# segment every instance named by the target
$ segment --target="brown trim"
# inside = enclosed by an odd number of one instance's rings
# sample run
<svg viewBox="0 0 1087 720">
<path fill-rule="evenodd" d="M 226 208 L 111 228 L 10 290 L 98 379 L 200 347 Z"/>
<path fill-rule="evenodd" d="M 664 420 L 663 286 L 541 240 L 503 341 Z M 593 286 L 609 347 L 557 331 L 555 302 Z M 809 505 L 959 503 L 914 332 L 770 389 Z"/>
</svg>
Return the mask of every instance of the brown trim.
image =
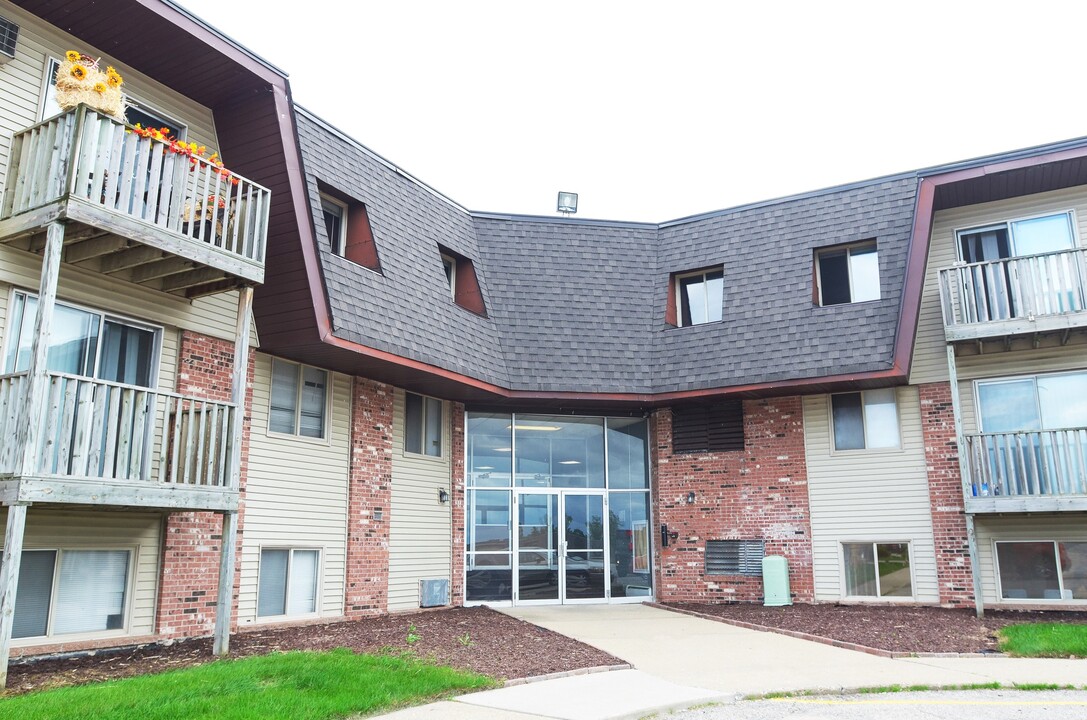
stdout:
<svg viewBox="0 0 1087 720">
<path fill-rule="evenodd" d="M 912 229 L 909 242 L 905 276 L 900 303 L 898 330 L 895 340 L 892 367 L 901 372 L 903 377 L 908 378 L 912 362 L 930 244 L 930 235 L 934 212 L 933 208 L 936 182 L 929 179 L 922 179 L 919 183 L 916 197 Z"/>
</svg>

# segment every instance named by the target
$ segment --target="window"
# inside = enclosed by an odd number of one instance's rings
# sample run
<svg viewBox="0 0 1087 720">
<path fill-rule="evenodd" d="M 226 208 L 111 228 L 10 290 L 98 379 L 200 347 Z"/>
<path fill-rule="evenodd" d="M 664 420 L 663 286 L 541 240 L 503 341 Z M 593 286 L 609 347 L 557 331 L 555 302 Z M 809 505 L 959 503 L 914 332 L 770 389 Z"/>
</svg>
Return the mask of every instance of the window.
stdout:
<svg viewBox="0 0 1087 720">
<path fill-rule="evenodd" d="M 346 246 L 347 220 L 347 205 L 326 195 L 321 195 L 321 203 L 324 226 L 333 253 L 341 256 L 345 254 Z"/>
<path fill-rule="evenodd" d="M 705 575 L 737 575 L 762 576 L 762 561 L 765 553 L 763 540 L 711 540 L 706 542 L 705 565 Z"/>
<path fill-rule="evenodd" d="M 682 406 L 673 408 L 672 439 L 674 453 L 693 452 L 735 451 L 744 449 L 743 418 L 742 400 L 720 401 L 712 405 L 694 406 Z"/>
<path fill-rule="evenodd" d="M 673 292 L 676 300 L 677 325 L 683 327 L 687 326 L 721 321 L 723 314 L 723 268 L 716 268 L 675 275 Z"/>
<path fill-rule="evenodd" d="M 118 318 L 57 302 L 54 311 L 47 355 L 47 369 L 51 371 L 150 388 L 156 380 L 159 331 Z M 15 292 L 4 366 L 6 373 L 28 370 L 34 329 L 34 320 L 38 299 L 24 292 Z"/>
<path fill-rule="evenodd" d="M 834 450 L 895 448 L 900 446 L 900 439 L 895 394 L 894 388 L 831 395 Z"/>
<path fill-rule="evenodd" d="M 404 441 L 405 452 L 436 457 L 442 457 L 443 406 L 440 400 L 407 392 L 405 396 L 405 422 Z"/>
<path fill-rule="evenodd" d="M 308 549 L 261 549 L 258 584 L 258 617 L 291 616 L 317 613 L 319 551 Z"/>
<path fill-rule="evenodd" d="M 877 248 L 875 242 L 820 250 L 816 252 L 817 285 L 819 292 L 819 304 L 823 306 L 851 303 L 856 303 L 880 299 L 880 283 Z"/>
<path fill-rule="evenodd" d="M 1015 220 L 979 228 L 958 231 L 960 259 L 968 263 L 974 263 L 1072 249 L 1075 245 L 1072 215 L 1068 212 L 1044 216 Z"/>
<path fill-rule="evenodd" d="M 12 636 L 16 638 L 45 637 L 57 635 L 123 629 L 125 625 L 125 612 L 129 566 L 131 550 L 81 550 L 53 549 L 24 551 L 21 556 L 18 597 L 16 601 Z"/>
<path fill-rule="evenodd" d="M 1087 405 L 1081 400 L 1087 396 L 1087 372 L 1076 372 L 977 382 L 977 399 L 982 432 L 990 433 L 1019 432 L 1081 428 L 1087 427 Z"/>
<path fill-rule="evenodd" d="M 442 245 L 438 245 L 439 256 L 441 263 L 444 280 L 451 297 L 456 304 L 476 314 L 486 317 L 485 304 L 473 261 L 462 254 Z"/>
<path fill-rule="evenodd" d="M 1002 600 L 1087 600 L 1087 542 L 1033 541 L 1029 542 L 996 542 L 996 553 Z"/>
<path fill-rule="evenodd" d="M 456 280 L 457 260 L 453 257 L 443 253 L 441 256 L 443 266 L 451 297 L 456 298 Z"/>
<path fill-rule="evenodd" d="M 271 393 L 268 430 L 272 432 L 296 435 L 313 438 L 325 438 L 328 371 L 272 358 Z"/>
<path fill-rule="evenodd" d="M 843 552 L 846 588 L 846 595 L 850 597 L 912 597 L 912 582 L 909 543 L 894 543 L 867 542 L 863 543 L 843 543 Z"/>
</svg>

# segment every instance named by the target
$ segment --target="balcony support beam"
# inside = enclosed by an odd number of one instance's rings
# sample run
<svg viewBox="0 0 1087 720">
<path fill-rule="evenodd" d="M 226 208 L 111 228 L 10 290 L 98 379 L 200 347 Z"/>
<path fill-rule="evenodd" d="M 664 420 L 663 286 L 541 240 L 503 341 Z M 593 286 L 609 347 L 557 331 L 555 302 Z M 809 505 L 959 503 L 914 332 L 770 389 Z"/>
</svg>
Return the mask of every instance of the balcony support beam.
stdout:
<svg viewBox="0 0 1087 720">
<path fill-rule="evenodd" d="M 218 656 L 226 656 L 229 652 L 230 631 L 232 618 L 236 557 L 236 548 L 239 520 L 237 512 L 224 512 L 223 519 L 216 613 L 213 640 L 213 653 Z"/>
<path fill-rule="evenodd" d="M 6 688 L 9 655 L 12 636 L 15 605 L 17 593 L 27 509 L 27 504 L 8 505 L 2 564 L 0 568 L 0 690 Z"/>
<path fill-rule="evenodd" d="M 955 345 L 948 343 L 946 348 L 956 443 L 956 448 L 963 494 L 963 507 L 966 528 L 976 614 L 980 618 L 984 616 L 984 600 L 982 594 L 981 572 L 980 568 L 974 517 L 967 509 L 967 501 L 972 495 L 971 477 L 962 422 L 962 411 L 957 372 Z"/>
</svg>

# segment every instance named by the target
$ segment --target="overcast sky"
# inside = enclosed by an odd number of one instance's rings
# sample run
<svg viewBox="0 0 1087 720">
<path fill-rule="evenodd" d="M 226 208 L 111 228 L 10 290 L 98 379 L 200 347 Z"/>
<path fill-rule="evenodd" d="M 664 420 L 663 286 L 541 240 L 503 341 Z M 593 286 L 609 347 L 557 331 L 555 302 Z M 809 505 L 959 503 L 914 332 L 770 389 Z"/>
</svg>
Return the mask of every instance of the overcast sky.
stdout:
<svg viewBox="0 0 1087 720">
<path fill-rule="evenodd" d="M 1080 2 L 884 2 L 647 2 L 423 1 L 339 2 L 308 0 L 281 14 L 274 6 L 225 0 L 178 0 L 183 6 L 289 74 L 296 102 L 471 210 L 554 215 L 557 190 L 579 192 L 579 217 L 660 221 L 886 174 L 1069 138 L 1087 135 L 1087 55 L 1083 41 L 1087 4 Z"/>
</svg>

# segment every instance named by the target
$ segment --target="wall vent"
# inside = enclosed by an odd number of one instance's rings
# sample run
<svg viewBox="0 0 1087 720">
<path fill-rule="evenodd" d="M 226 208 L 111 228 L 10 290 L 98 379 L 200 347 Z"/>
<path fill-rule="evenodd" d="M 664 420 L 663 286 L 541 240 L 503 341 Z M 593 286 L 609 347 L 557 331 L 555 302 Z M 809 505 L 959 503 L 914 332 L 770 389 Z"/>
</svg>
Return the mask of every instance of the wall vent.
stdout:
<svg viewBox="0 0 1087 720">
<path fill-rule="evenodd" d="M 19 28 L 16 24 L 0 16 L 0 65 L 5 64 L 14 58 Z"/>
<path fill-rule="evenodd" d="M 449 583 L 448 579 L 425 579 L 420 581 L 420 607 L 424 608 L 445 606 L 449 604 Z"/>
<path fill-rule="evenodd" d="M 705 563 L 705 575 L 737 575 L 762 576 L 762 562 L 765 552 L 764 540 L 711 540 L 706 542 Z"/>
</svg>

